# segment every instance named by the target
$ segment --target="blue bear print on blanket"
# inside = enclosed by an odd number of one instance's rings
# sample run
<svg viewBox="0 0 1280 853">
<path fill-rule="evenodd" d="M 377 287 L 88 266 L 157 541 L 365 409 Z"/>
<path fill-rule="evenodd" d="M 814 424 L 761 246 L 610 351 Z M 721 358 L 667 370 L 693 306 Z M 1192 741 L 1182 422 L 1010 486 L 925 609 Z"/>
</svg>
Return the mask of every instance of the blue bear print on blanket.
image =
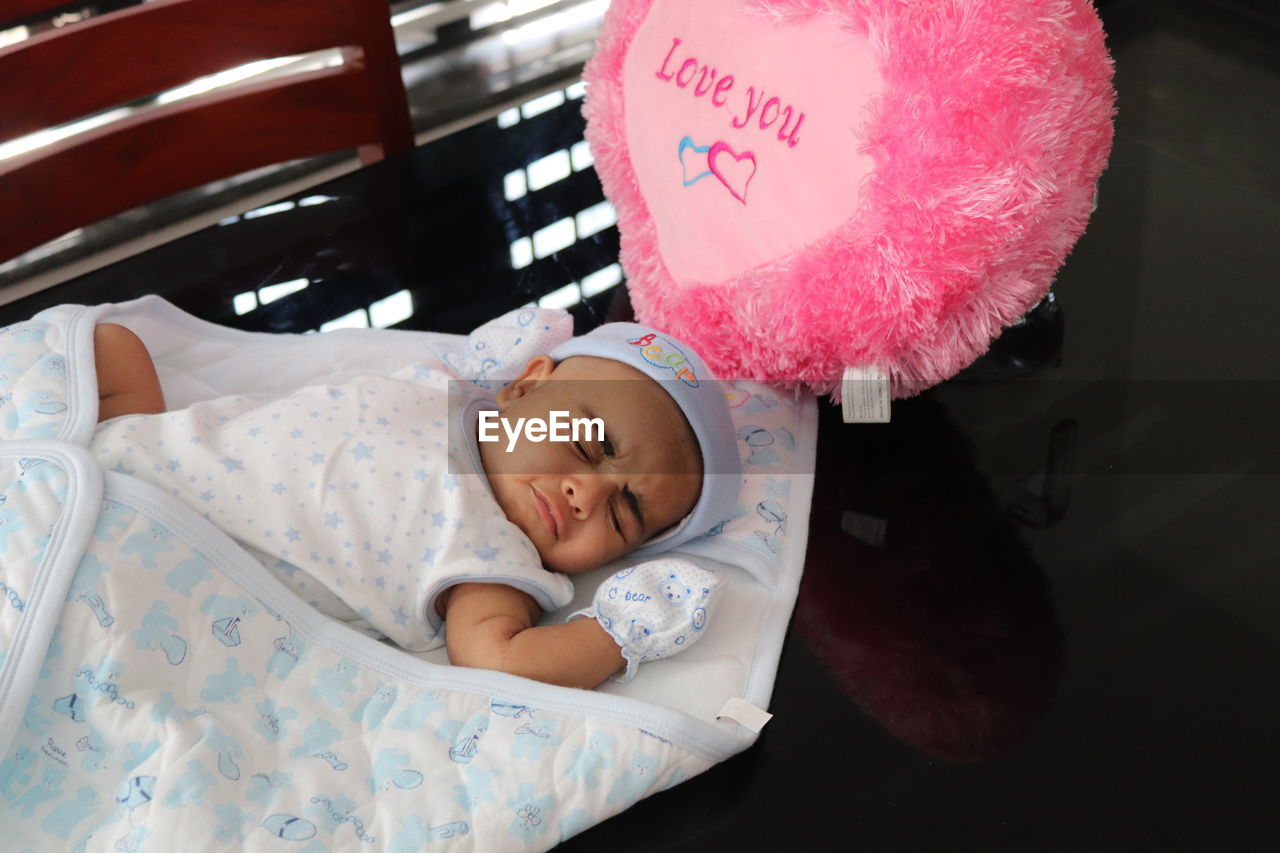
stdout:
<svg viewBox="0 0 1280 853">
<path fill-rule="evenodd" d="M 161 651 L 170 665 L 179 665 L 185 660 L 187 649 L 187 641 L 176 633 L 179 626 L 177 622 L 169 616 L 169 607 L 164 601 L 155 601 L 148 612 L 144 616 L 140 627 L 132 632 L 132 636 L 138 649 L 147 649 Z"/>
<path fill-rule="evenodd" d="M 38 695 L 34 694 L 29 697 L 27 706 L 24 713 L 24 725 L 30 731 L 39 736 L 43 736 L 46 731 L 53 721 L 53 717 L 44 717 L 40 713 L 43 707 L 43 703 Z"/>
<path fill-rule="evenodd" d="M 558 728 L 558 721 L 551 719 L 529 720 L 515 730 L 515 743 L 511 751 L 512 757 L 540 760 L 543 752 L 549 746 L 558 746 L 563 740 L 555 734 Z"/>
<path fill-rule="evenodd" d="M 668 779 L 666 783 L 656 790 L 656 792 L 666 791 L 682 782 L 688 777 L 688 773 L 682 767 L 676 767 Z"/>
<path fill-rule="evenodd" d="M 106 500 L 99 514 L 95 528 L 94 537 L 99 542 L 114 542 L 121 531 L 126 530 L 129 526 L 129 520 L 124 516 L 133 516 L 133 511 L 122 505 Z"/>
<path fill-rule="evenodd" d="M 109 627 L 115 622 L 115 618 L 108 610 L 98 590 L 98 582 L 102 575 L 109 570 L 109 566 L 103 561 L 91 554 L 86 553 L 82 557 L 68 590 L 66 600 L 82 602 L 93 612 L 100 626 Z"/>
<path fill-rule="evenodd" d="M 24 373 L 26 369 L 25 365 L 14 363 L 15 353 L 7 352 L 0 359 L 0 386 L 5 386 L 13 379 Z"/>
<path fill-rule="evenodd" d="M 211 832 L 213 836 L 220 844 L 225 845 L 235 843 L 242 843 L 246 837 L 246 825 L 253 824 L 255 820 L 254 814 L 242 810 L 236 805 L 229 803 L 221 803 L 214 808 L 217 821 L 212 828 Z"/>
<path fill-rule="evenodd" d="M 74 798 L 63 802 L 48 814 L 41 823 L 41 829 L 48 835 L 52 835 L 62 839 L 68 839 L 73 828 L 96 811 L 100 803 L 100 797 L 93 787 L 84 787 L 79 790 Z"/>
<path fill-rule="evenodd" d="M 397 715 L 391 725 L 391 729 L 401 731 L 419 729 L 434 712 L 443 708 L 444 704 L 438 691 L 428 690 L 419 692 L 415 699 Z"/>
<path fill-rule="evenodd" d="M 231 781 L 238 781 L 241 775 L 239 765 L 235 762 L 244 760 L 245 754 L 239 742 L 222 731 L 215 726 L 208 726 L 205 731 L 204 742 L 217 756 L 217 766 L 220 774 Z"/>
<path fill-rule="evenodd" d="M 279 771 L 254 774 L 250 780 L 250 789 L 246 794 L 247 800 L 267 806 L 274 797 L 276 792 L 288 786 L 292 779 L 292 774 Z"/>
<path fill-rule="evenodd" d="M 12 801 L 14 810 L 20 810 L 23 818 L 31 818 L 37 806 L 47 801 L 59 798 L 63 795 L 62 785 L 67 772 L 57 766 L 43 769 L 41 780 L 27 789 Z"/>
<path fill-rule="evenodd" d="M 208 676 L 205 681 L 205 689 L 201 691 L 200 697 L 208 702 L 237 704 L 241 701 L 239 695 L 242 690 L 256 685 L 257 679 L 251 674 L 241 672 L 238 659 L 228 656 L 226 660 L 227 667 L 223 673 Z"/>
<path fill-rule="evenodd" d="M 372 792 L 386 791 L 396 788 L 407 790 L 419 787 L 423 781 L 423 773 L 408 767 L 411 757 L 406 753 L 396 748 L 383 748 L 372 766 L 372 776 L 366 779 Z"/>
<path fill-rule="evenodd" d="M 152 570 L 157 568 L 156 556 L 174 551 L 172 542 L 173 534 L 165 527 L 156 522 L 151 521 L 145 533 L 136 533 L 127 538 L 119 553 L 125 556 L 137 555 L 142 565 L 146 568 Z"/>
<path fill-rule="evenodd" d="M 357 667 L 349 661 L 339 660 L 334 666 L 322 669 L 316 674 L 316 682 L 311 688 L 310 692 L 313 698 L 322 699 L 335 709 L 346 705 L 347 699 L 342 694 L 356 692 L 354 681 L 357 673 Z"/>
<path fill-rule="evenodd" d="M 599 773 L 613 768 L 612 751 L 616 745 L 617 740 L 615 736 L 594 730 L 588 737 L 586 744 L 572 753 L 570 757 L 572 763 L 566 772 L 567 778 L 580 780 L 589 788 L 595 789 L 600 783 Z"/>
<path fill-rule="evenodd" d="M 291 758 L 314 757 L 327 762 L 335 771 L 343 771 L 349 766 L 329 749 L 329 745 L 342 738 L 341 732 L 326 720 L 318 719 L 304 730 L 302 744 L 290 752 Z"/>
<path fill-rule="evenodd" d="M 50 326 L 47 322 L 35 320 L 19 323 L 0 330 L 0 336 L 9 335 L 13 344 L 39 344 L 44 342 L 46 333 Z"/>
<path fill-rule="evenodd" d="M 245 595 L 227 596 L 215 593 L 208 596 L 201 604 L 201 612 L 212 617 L 216 620 L 231 617 L 247 619 L 259 613 L 257 604 Z"/>
<path fill-rule="evenodd" d="M 202 582 L 210 579 L 214 576 L 210 570 L 211 563 L 203 556 L 198 553 L 176 564 L 164 578 L 166 584 L 172 589 L 179 592 L 185 596 L 189 596 L 194 588 Z"/>
<path fill-rule="evenodd" d="M 470 814 L 482 801 L 494 801 L 496 797 L 491 788 L 491 784 L 494 779 L 504 775 L 502 771 L 497 769 L 489 770 L 483 770 L 471 765 L 464 768 L 464 780 L 462 785 L 453 786 L 454 800 Z"/>
<path fill-rule="evenodd" d="M 31 781 L 32 775 L 30 768 L 35 764 L 36 754 L 24 746 L 19 745 L 13 754 L 0 763 L 0 795 L 7 801 L 12 801 L 17 795 L 17 788 L 27 785 Z"/>
<path fill-rule="evenodd" d="M 275 699 L 267 699 L 254 706 L 260 716 L 251 728 L 272 742 L 280 742 L 285 736 L 285 723 L 298 718 L 299 714 L 295 709 L 287 707 L 278 707 Z"/>
<path fill-rule="evenodd" d="M 463 821 L 456 821 L 434 826 L 426 825 L 420 816 L 415 814 L 402 819 L 399 828 L 387 849 L 387 853 L 419 853 L 432 841 L 438 839 L 447 839 L 468 834 L 470 830 L 469 825 Z"/>
<path fill-rule="evenodd" d="M 373 731 L 378 729 L 398 697 L 398 689 L 393 685 L 380 683 L 372 696 L 368 697 L 359 704 L 351 716 L 352 722 L 361 722 L 367 730 Z"/>
<path fill-rule="evenodd" d="M 560 841 L 564 841 L 584 831 L 595 823 L 590 814 L 580 807 L 576 807 L 559 821 Z"/>
<path fill-rule="evenodd" d="M 204 794 L 217 782 L 214 776 L 199 760 L 188 760 L 186 770 L 171 785 L 162 802 L 164 806 L 171 808 L 190 805 L 202 806 Z"/>
<path fill-rule="evenodd" d="M 267 672 L 282 681 L 288 676 L 305 655 L 306 644 L 294 637 L 288 636 L 279 636 L 274 639 L 273 644 L 275 650 L 267 662 Z"/>
<path fill-rule="evenodd" d="M 152 707 L 152 722 L 162 724 L 170 719 L 181 722 L 189 720 L 206 713 L 205 708 L 188 709 L 178 706 L 175 697 L 168 691 L 160 691 Z"/>
<path fill-rule="evenodd" d="M 529 844 L 549 829 L 551 812 L 556 803 L 556 798 L 549 794 L 539 797 L 534 796 L 534 786 L 527 782 L 522 784 L 515 797 L 508 799 L 507 804 L 514 816 L 512 823 L 508 830 L 509 835 Z"/>
<path fill-rule="evenodd" d="M 619 804 L 626 808 L 638 801 L 656 782 L 656 772 L 659 766 L 659 757 L 643 753 L 634 753 L 629 767 L 616 778 L 607 797 L 607 802 L 612 805 Z"/>
</svg>

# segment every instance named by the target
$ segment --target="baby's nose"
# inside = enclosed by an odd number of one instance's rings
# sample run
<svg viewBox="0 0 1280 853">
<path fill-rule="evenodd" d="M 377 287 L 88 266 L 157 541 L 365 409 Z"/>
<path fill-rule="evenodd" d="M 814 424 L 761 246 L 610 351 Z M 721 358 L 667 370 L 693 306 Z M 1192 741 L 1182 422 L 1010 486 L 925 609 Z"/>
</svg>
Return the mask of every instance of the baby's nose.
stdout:
<svg viewBox="0 0 1280 853">
<path fill-rule="evenodd" d="M 582 477 L 566 479 L 563 487 L 565 496 L 576 517 L 587 518 L 607 496 L 609 484 L 605 477 L 597 476 L 584 476 Z"/>
</svg>

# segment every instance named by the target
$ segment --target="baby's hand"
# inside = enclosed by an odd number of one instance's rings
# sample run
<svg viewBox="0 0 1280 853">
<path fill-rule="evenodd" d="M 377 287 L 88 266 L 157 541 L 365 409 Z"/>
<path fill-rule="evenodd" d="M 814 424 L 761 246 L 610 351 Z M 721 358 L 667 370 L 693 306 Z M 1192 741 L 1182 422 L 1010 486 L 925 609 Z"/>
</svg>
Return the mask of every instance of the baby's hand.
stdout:
<svg viewBox="0 0 1280 853">
<path fill-rule="evenodd" d="M 714 595 L 723 581 L 717 574 L 679 558 L 664 558 L 639 564 L 610 576 L 596 591 L 592 607 L 572 614 L 570 620 L 582 616 L 592 616 L 618 644 L 627 663 L 625 672 L 614 676 L 614 681 L 631 681 L 639 664 L 671 656 L 689 647 L 701 637 L 707 625 Z"/>
</svg>

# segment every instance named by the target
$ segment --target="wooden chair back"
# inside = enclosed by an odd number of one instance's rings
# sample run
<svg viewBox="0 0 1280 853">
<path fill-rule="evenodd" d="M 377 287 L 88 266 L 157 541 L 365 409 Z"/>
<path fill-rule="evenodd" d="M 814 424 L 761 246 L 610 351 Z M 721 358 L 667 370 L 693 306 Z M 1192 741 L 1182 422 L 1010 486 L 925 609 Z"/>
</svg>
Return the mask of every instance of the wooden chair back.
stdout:
<svg viewBox="0 0 1280 853">
<path fill-rule="evenodd" d="M 154 0 L 45 31 L 0 49 L 0 143 L 119 107 L 134 105 L 208 75 L 256 61 L 340 48 L 343 62 L 335 66 L 281 76 L 133 110 L 127 117 L 0 161 L 0 262 L 85 225 L 173 193 L 266 166 L 341 150 L 356 149 L 367 164 L 413 147 L 412 127 L 385 0 Z M 68 0 L 6 0 L 0 30 L 24 18 L 65 6 Z"/>
</svg>

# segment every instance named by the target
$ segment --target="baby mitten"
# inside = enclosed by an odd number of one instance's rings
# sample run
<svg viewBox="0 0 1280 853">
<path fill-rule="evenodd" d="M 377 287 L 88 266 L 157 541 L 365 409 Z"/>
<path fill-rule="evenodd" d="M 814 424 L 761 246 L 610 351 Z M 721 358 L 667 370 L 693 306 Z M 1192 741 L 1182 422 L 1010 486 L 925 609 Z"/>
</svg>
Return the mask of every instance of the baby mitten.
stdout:
<svg viewBox="0 0 1280 853">
<path fill-rule="evenodd" d="M 459 351 L 451 350 L 440 354 L 458 376 L 495 393 L 519 375 L 526 362 L 536 355 L 549 352 L 572 336 L 573 318 L 566 311 L 555 309 L 522 308 L 511 311 L 480 326 L 469 335 Z"/>
<path fill-rule="evenodd" d="M 624 673 L 612 677 L 614 681 L 627 682 L 632 679 L 639 664 L 673 655 L 690 646 L 700 638 L 708 622 L 713 598 L 723 581 L 717 574 L 683 559 L 665 558 L 641 563 L 613 574 L 597 589 L 591 607 L 570 614 L 569 620 L 582 616 L 593 616 L 619 645 L 627 666 Z"/>
</svg>

